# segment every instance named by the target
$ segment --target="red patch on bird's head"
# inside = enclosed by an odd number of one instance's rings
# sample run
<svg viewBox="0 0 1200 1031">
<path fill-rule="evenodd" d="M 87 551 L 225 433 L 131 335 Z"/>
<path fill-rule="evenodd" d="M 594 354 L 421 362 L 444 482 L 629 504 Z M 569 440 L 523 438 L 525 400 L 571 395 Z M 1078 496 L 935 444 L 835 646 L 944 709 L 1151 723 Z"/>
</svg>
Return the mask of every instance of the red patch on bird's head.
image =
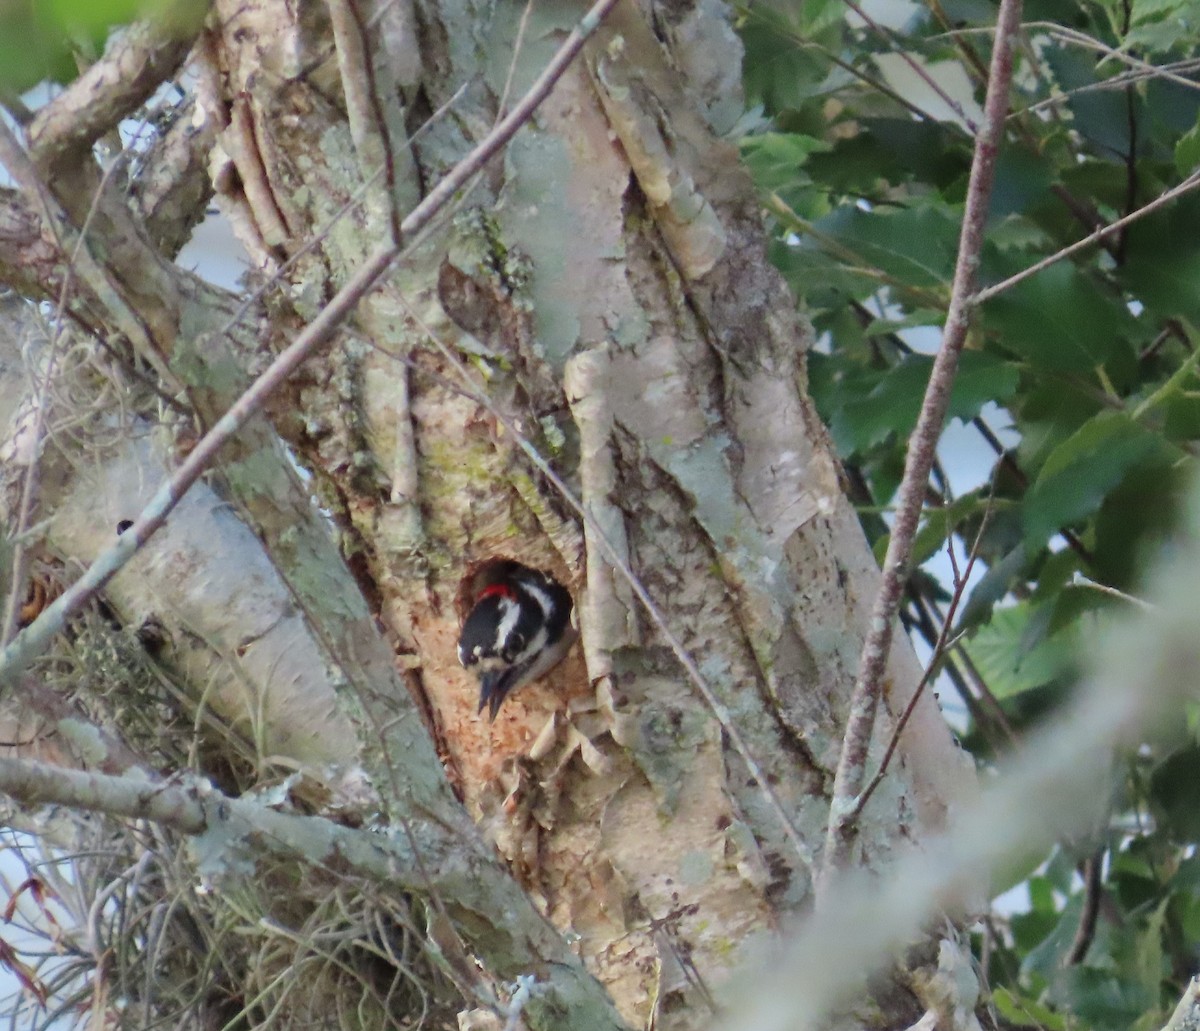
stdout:
<svg viewBox="0 0 1200 1031">
<path fill-rule="evenodd" d="M 454 601 L 455 610 L 461 627 L 472 609 L 486 596 L 513 598 L 501 588 L 511 591 L 509 579 L 514 571 L 521 568 L 520 564 L 508 557 L 494 557 L 470 563 L 460 581 Z"/>
<path fill-rule="evenodd" d="M 505 583 L 494 583 L 484 588 L 479 594 L 476 600 L 476 604 L 489 597 L 502 597 L 511 600 L 516 600 L 517 596 L 515 591 L 512 587 Z"/>
</svg>

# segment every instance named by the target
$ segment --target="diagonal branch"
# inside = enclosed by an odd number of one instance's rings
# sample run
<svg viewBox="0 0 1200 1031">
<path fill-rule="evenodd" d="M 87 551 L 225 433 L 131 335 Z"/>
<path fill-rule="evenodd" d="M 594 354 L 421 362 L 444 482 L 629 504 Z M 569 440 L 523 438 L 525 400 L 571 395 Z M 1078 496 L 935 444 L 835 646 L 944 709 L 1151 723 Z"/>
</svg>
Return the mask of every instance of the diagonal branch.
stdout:
<svg viewBox="0 0 1200 1031">
<path fill-rule="evenodd" d="M 522 891 L 480 843 L 472 848 L 433 819 L 410 825 L 406 835 L 346 827 L 323 817 L 280 813 L 256 800 L 223 796 L 202 779 L 153 783 L 131 776 L 115 776 L 66 769 L 45 763 L 0 757 L 0 792 L 25 805 L 50 803 L 136 820 L 147 819 L 200 839 L 201 872 L 227 873 L 231 854 L 268 852 L 362 877 L 379 886 L 439 899 L 450 909 L 461 908 L 470 918 L 455 921 L 466 939 L 497 976 L 506 977 L 535 970 L 549 999 L 528 1022 L 535 1031 L 561 1026 L 594 1028 L 598 1031 L 620 1031 L 624 1027 L 603 990 L 588 974 L 555 929 L 529 907 Z"/>
<path fill-rule="evenodd" d="M 879 591 L 876 597 L 861 655 L 835 780 L 818 896 L 824 895 L 832 874 L 848 865 L 856 834 L 855 801 L 863 786 L 868 753 L 894 629 L 896 613 L 909 571 L 913 544 L 927 484 L 945 418 L 960 353 L 965 345 L 997 156 L 1003 138 L 1014 55 L 1022 8 L 1021 0 L 1002 0 L 998 17 L 981 133 L 977 136 L 969 183 L 958 255 L 941 348 L 936 356 L 917 424 L 910 439 Z"/>
<path fill-rule="evenodd" d="M 49 169 L 65 161 L 83 159 L 93 143 L 146 101 L 165 80 L 174 74 L 186 56 L 191 44 L 190 37 L 179 32 L 176 25 L 148 21 L 134 24 L 115 36 L 102 57 L 36 113 L 28 129 L 32 157 L 40 169 Z"/>
<path fill-rule="evenodd" d="M 7 684 L 46 648 L 68 619 L 111 579 L 163 523 L 187 490 L 212 463 L 217 453 L 301 364 L 330 337 L 356 304 L 376 285 L 402 251 L 398 244 L 390 243 L 375 251 L 296 339 L 242 395 L 204 437 L 172 477 L 156 494 L 136 521 L 112 549 L 100 556 L 74 584 L 11 642 L 0 657 L 0 685 Z M 407 241 L 429 224 L 493 155 L 499 152 L 532 115 L 552 89 L 617 0 L 596 0 L 519 103 L 403 220 L 399 229 Z M 0 143 L 7 133 L 0 122 Z"/>
</svg>

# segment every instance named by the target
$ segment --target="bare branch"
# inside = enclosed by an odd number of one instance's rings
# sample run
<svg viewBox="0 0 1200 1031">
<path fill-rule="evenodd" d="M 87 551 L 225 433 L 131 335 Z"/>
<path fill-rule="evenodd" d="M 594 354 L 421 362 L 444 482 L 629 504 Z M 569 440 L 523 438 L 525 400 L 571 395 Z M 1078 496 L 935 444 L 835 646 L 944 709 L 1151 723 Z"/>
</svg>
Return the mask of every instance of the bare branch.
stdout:
<svg viewBox="0 0 1200 1031">
<path fill-rule="evenodd" d="M 393 243 L 400 243 L 400 218 L 396 203 L 396 171 L 393 159 L 393 148 L 375 80 L 375 73 L 364 27 L 354 0 L 327 0 L 351 134 L 362 167 L 369 169 L 383 168 L 386 186 L 386 203 L 390 235 Z"/>
<path fill-rule="evenodd" d="M 913 542 L 932 463 L 945 418 L 958 359 L 966 339 L 995 166 L 1004 131 L 1015 44 L 1021 19 L 1021 0 L 1001 0 L 989 78 L 983 128 L 976 141 L 950 303 L 940 349 L 936 357 L 918 421 L 910 440 L 881 582 L 861 654 L 834 785 L 821 880 L 823 889 L 834 872 L 847 866 L 855 837 L 854 804 L 862 788 L 883 678 L 892 641 L 896 613 L 910 566 Z"/>
<path fill-rule="evenodd" d="M 1103 860 L 1107 848 L 1101 846 L 1083 862 L 1084 900 L 1079 923 L 1070 948 L 1063 962 L 1065 966 L 1074 966 L 1083 962 L 1094 938 L 1097 924 L 1103 887 Z"/>
<path fill-rule="evenodd" d="M 24 296 L 41 299 L 58 296 L 64 272 L 61 253 L 54 243 L 43 235 L 43 221 L 17 190 L 0 189 L 0 282 Z"/>
<path fill-rule="evenodd" d="M 36 113 L 29 127 L 29 139 L 34 162 L 44 170 L 68 160 L 84 160 L 92 144 L 148 99 L 160 85 L 178 69 L 190 48 L 190 39 L 179 34 L 178 26 L 149 22 L 136 23 L 114 37 L 102 57 Z"/>
<path fill-rule="evenodd" d="M 48 764 L 0 757 L 0 792 L 28 805 L 51 803 L 132 819 L 147 819 L 189 835 L 203 835 L 214 874 L 227 870 L 225 859 L 232 850 L 266 851 L 365 878 L 380 886 L 442 899 L 449 905 L 471 908 L 473 920 L 459 921 L 481 955 L 497 962 L 496 973 L 502 977 L 529 971 L 514 969 L 513 963 L 535 962 L 555 1000 L 539 1016 L 529 1015 L 530 1027 L 585 1026 L 602 1031 L 617 1031 L 623 1026 L 604 994 L 550 924 L 534 914 L 534 920 L 521 920 L 523 893 L 480 843 L 467 853 L 460 839 L 433 821 L 409 826 L 407 834 L 387 834 L 346 827 L 324 818 L 280 813 L 256 800 L 223 796 L 202 779 L 153 784 L 136 778 L 70 770 Z"/>
<path fill-rule="evenodd" d="M 82 772 L 35 761 L 0 757 L 0 792 L 25 805 L 55 804 L 134 819 L 148 819 L 189 834 L 199 833 L 207 827 L 208 819 L 196 785 L 184 787 L 151 783 L 134 777 Z M 231 801 L 216 795 L 216 802 Z"/>
<path fill-rule="evenodd" d="M 969 555 L 965 569 L 960 572 L 954 553 L 952 533 L 947 540 L 951 563 L 954 568 L 953 594 L 931 654 L 922 677 L 895 726 L 878 769 L 868 784 L 859 794 L 855 802 L 853 818 L 857 819 L 886 774 L 897 749 L 903 732 L 914 712 L 919 699 L 927 688 L 940 662 L 952 644 L 951 632 L 956 613 L 965 593 L 973 569 L 978 557 L 979 547 L 991 513 L 991 508 L 989 504 Z"/>
<path fill-rule="evenodd" d="M 1027 855 L 1067 834 L 1092 832 L 1108 797 L 1096 788 L 1113 780 L 1112 753 L 1141 739 L 1143 733 L 1176 709 L 1192 686 L 1200 654 L 1195 585 L 1200 572 L 1200 551 L 1193 543 L 1160 566 L 1150 593 L 1156 611 L 1136 613 L 1105 631 L 1094 660 L 1095 674 L 1061 715 L 1034 733 L 980 802 L 962 810 L 947 834 L 901 856 L 885 878 L 854 871 L 832 881 L 813 916 L 788 945 L 785 956 L 772 958 L 769 975 L 755 977 L 738 1005 L 729 1005 L 723 1031 L 790 1031 L 829 1026 L 827 1014 L 859 985 L 866 969 L 885 963 L 927 923 L 932 912 L 959 910 L 1008 856 Z M 1194 1015 L 1200 993 L 1194 980 L 1167 1028 L 1194 1026 L 1183 1019 Z"/>
<path fill-rule="evenodd" d="M 153 244 L 165 256 L 174 257 L 188 240 L 193 229 L 204 218 L 204 208 L 214 191 L 207 167 L 207 155 L 216 133 L 215 120 L 207 119 L 199 126 L 193 123 L 194 100 L 189 100 L 174 110 L 172 123 L 159 134 L 147 153 L 138 156 L 138 170 L 134 176 L 131 206 L 135 217 L 142 221 Z"/>
<path fill-rule="evenodd" d="M 1196 1027 L 1200 1020 L 1200 978 L 1193 977 L 1167 1023 L 1163 1031 L 1182 1031 Z"/>
<path fill-rule="evenodd" d="M 38 734 L 42 738 L 48 733 L 56 733 L 63 738 L 86 739 L 88 743 L 87 764 L 107 774 L 132 775 L 142 781 L 149 781 L 155 775 L 145 767 L 143 760 L 116 733 L 86 718 L 66 697 L 43 684 L 34 676 L 23 678 L 21 686 L 21 703 L 46 723 L 46 730 Z M 73 755 L 78 755 L 78 750 L 73 750 Z"/>
<path fill-rule="evenodd" d="M 971 300 L 972 306 L 976 306 L 1004 292 L 1048 267 L 1109 236 L 1122 230 L 1132 223 L 1170 203 L 1200 186 L 1200 172 L 1195 172 L 1182 182 L 1164 192 L 1152 201 L 1123 217 L 1101 227 L 1089 235 L 1050 255 L 999 283 L 979 291 Z"/>
<path fill-rule="evenodd" d="M 75 228 L 70 216 L 46 186 L 41 175 L 7 124 L 0 119 L 0 161 L 21 189 L 28 203 L 40 211 L 43 226 L 57 235 L 59 249 L 64 256 L 70 255 L 73 276 L 90 291 L 111 315 L 118 329 L 125 334 L 140 354 L 153 364 L 166 383 L 174 384 L 175 379 L 157 351 L 141 315 L 130 306 L 110 269 L 97 260 L 86 246 L 82 245 L 83 234 Z M 90 210 L 96 196 L 90 196 L 85 199 Z"/>
<path fill-rule="evenodd" d="M 387 244 L 375 252 L 296 339 L 242 395 L 204 437 L 170 480 L 162 486 L 129 530 L 23 632 L 0 654 L 0 685 L 12 682 L 12 678 L 41 653 L 70 617 L 109 580 L 162 524 L 186 491 L 212 463 L 217 453 L 262 406 L 265 400 L 331 335 L 363 296 L 371 290 L 401 252 L 396 244 Z M 454 198 L 458 190 L 513 137 L 554 87 L 616 0 L 598 0 L 577 25 L 521 101 L 404 219 L 400 229 L 406 240 L 418 233 Z M 8 130 L 0 122 L 0 144 L 7 136 L 10 151 L 16 144 Z M 0 149 L 0 159 L 8 161 L 8 152 Z"/>
</svg>

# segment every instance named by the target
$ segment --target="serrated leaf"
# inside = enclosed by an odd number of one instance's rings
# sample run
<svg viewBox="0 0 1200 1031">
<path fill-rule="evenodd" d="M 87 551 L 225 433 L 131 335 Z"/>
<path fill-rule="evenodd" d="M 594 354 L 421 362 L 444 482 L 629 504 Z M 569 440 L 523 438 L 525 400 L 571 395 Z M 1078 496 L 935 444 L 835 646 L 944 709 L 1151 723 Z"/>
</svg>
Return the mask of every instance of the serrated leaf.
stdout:
<svg viewBox="0 0 1200 1031">
<path fill-rule="evenodd" d="M 743 138 L 740 145 L 741 152 L 759 188 L 765 191 L 776 191 L 795 186 L 800 169 L 812 152 L 830 149 L 828 144 L 814 137 L 795 133 L 777 133 L 769 132 Z"/>
<path fill-rule="evenodd" d="M 1033 204 L 1042 201 L 1053 182 L 1053 166 L 1040 157 L 1023 148 L 1012 147 L 1003 150 L 997 162 L 995 184 L 989 205 L 989 219 L 996 220 L 1005 216 L 1026 213 Z"/>
<path fill-rule="evenodd" d="M 1100 969 L 1079 965 L 1059 972 L 1054 997 L 1072 1010 L 1088 1027 L 1102 1031 L 1127 1031 L 1138 1018 L 1158 1003 L 1158 992 L 1151 994 L 1139 983 L 1117 975 L 1111 969 Z"/>
<path fill-rule="evenodd" d="M 1187 9 L 1195 6 L 1192 0 L 1133 0 L 1131 8 L 1131 23 L 1137 25 L 1158 17 L 1174 17 Z"/>
<path fill-rule="evenodd" d="M 1007 608 L 994 610 L 990 622 L 964 641 L 964 648 L 997 698 L 1008 698 L 1050 683 L 1070 671 L 1075 664 L 1074 630 L 1045 637 L 1030 647 L 1028 637 L 1032 619 L 1037 616 L 1037 609 L 1023 602 Z"/>
<path fill-rule="evenodd" d="M 1126 154 L 1129 150 L 1130 126 L 1128 102 L 1124 92 L 1101 88 L 1101 73 L 1093 56 L 1080 48 L 1063 45 L 1046 47 L 1044 59 L 1066 97 L 1066 103 L 1073 116 L 1073 129 L 1082 135 L 1090 148 L 1109 157 Z"/>
<path fill-rule="evenodd" d="M 797 6 L 797 13 L 800 23 L 798 28 L 805 38 L 811 38 L 817 34 L 832 27 L 844 24 L 845 10 L 841 0 L 805 0 L 805 2 Z"/>
<path fill-rule="evenodd" d="M 1133 357 L 1128 341 L 1136 333 L 1136 323 L 1121 300 L 1102 291 L 1085 275 L 1068 262 L 1058 262 L 984 305 L 984 318 L 1002 347 L 1023 357 L 1039 368 L 1060 371 L 1084 372 L 1112 363 L 1122 366 L 1132 365 Z"/>
<path fill-rule="evenodd" d="M 865 211 L 854 205 L 845 205 L 815 224 L 820 233 L 853 256 L 843 260 L 859 260 L 912 287 L 947 288 L 953 272 L 960 229 L 958 219 L 941 207 L 925 206 L 900 210 Z"/>
<path fill-rule="evenodd" d="M 879 281 L 877 277 L 847 267 L 827 254 L 809 240 L 803 240 L 796 244 L 773 243 L 770 250 L 772 262 L 785 277 L 796 296 L 810 308 L 839 307 L 848 299 L 865 299 L 878 289 Z"/>
<path fill-rule="evenodd" d="M 741 36 L 745 50 L 744 83 L 748 100 L 752 103 L 761 102 L 768 114 L 800 109 L 812 97 L 821 93 L 821 83 L 829 76 L 829 63 L 815 51 L 792 38 L 792 29 L 785 24 L 772 24 L 765 14 L 742 25 Z"/>
<path fill-rule="evenodd" d="M 958 127 L 933 121 L 914 122 L 911 118 L 863 118 L 858 133 L 837 140 L 830 152 L 814 155 L 811 164 L 812 174 L 840 192 L 870 195 L 880 182 L 899 183 L 915 180 L 942 188 L 966 175 L 969 169 L 969 141 Z"/>
<path fill-rule="evenodd" d="M 1175 838 L 1182 841 L 1196 840 L 1200 835 L 1200 746 L 1193 745 L 1175 751 L 1156 767 L 1150 778 L 1150 797 L 1157 812 Z"/>
<path fill-rule="evenodd" d="M 1025 499 L 1026 548 L 1031 553 L 1040 549 L 1058 531 L 1097 511 L 1106 497 L 1122 480 L 1127 472 L 1159 447 L 1158 439 L 1120 412 L 1103 412 L 1091 419 L 1050 453 Z"/>
<path fill-rule="evenodd" d="M 1200 122 L 1180 138 L 1175 147 L 1174 158 L 1176 168 L 1181 175 L 1187 175 L 1200 164 Z"/>
<path fill-rule="evenodd" d="M 1200 321 L 1200 291 L 1195 290 L 1200 274 L 1200 235 L 1190 230 L 1200 216 L 1200 199 L 1193 194 L 1180 199 L 1166 211 L 1157 212 L 1134 224 L 1127 237 L 1126 261 L 1120 272 L 1121 280 L 1141 302 L 1164 318 L 1182 315 L 1195 322 Z"/>
<path fill-rule="evenodd" d="M 867 450 L 894 433 L 907 437 L 915 425 L 932 370 L 933 359 L 923 355 L 907 355 L 893 368 L 884 372 L 864 375 L 857 395 L 846 392 L 847 401 L 831 415 L 831 430 L 841 453 L 847 455 Z M 990 355 L 978 352 L 962 354 L 952 390 L 947 417 L 967 421 L 976 416 L 986 403 L 1006 401 L 1018 387 L 1018 373 L 1014 367 Z M 860 389 L 872 380 L 876 381 L 869 391 Z"/>
</svg>

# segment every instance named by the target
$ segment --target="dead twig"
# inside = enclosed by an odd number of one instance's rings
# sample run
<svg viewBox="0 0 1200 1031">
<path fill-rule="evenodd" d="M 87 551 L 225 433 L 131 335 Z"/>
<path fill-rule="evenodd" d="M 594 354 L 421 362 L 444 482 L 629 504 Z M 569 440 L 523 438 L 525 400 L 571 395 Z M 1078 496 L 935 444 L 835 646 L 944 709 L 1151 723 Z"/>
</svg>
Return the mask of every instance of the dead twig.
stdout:
<svg viewBox="0 0 1200 1031">
<path fill-rule="evenodd" d="M 0 685 L 7 684 L 48 646 L 68 618 L 100 590 L 164 522 L 189 488 L 212 463 L 220 450 L 302 363 L 327 341 L 352 309 L 376 285 L 402 251 L 399 245 L 390 242 L 375 251 L 296 339 L 240 397 L 205 436 L 171 478 L 162 485 L 130 529 L 121 536 L 114 547 L 100 556 L 76 582 L 8 645 L 0 657 Z M 406 241 L 428 225 L 454 198 L 459 190 L 514 136 L 544 100 L 617 0 L 596 0 L 519 103 L 401 222 L 401 233 Z M 0 122 L 0 141 L 7 134 L 12 143 L 11 134 Z"/>
<path fill-rule="evenodd" d="M 855 836 L 855 805 L 865 778 L 865 767 L 894 630 L 895 618 L 911 561 L 912 547 L 936 447 L 946 415 L 958 359 L 966 339 L 996 161 L 1003 138 L 1014 55 L 1022 7 L 1020 0 L 1001 0 L 986 98 L 983 128 L 976 140 L 957 261 L 941 348 L 936 356 L 917 424 L 910 440 L 880 587 L 875 600 L 860 659 L 835 779 L 818 892 L 819 900 L 834 873 L 848 865 Z"/>
</svg>

